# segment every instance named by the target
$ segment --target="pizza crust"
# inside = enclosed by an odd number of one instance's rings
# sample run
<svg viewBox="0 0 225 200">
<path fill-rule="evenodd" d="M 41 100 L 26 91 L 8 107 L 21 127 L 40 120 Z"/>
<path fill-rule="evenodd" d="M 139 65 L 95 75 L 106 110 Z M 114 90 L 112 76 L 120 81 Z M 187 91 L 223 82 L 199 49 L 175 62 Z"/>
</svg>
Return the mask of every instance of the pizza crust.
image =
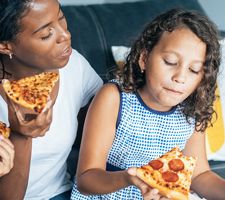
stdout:
<svg viewBox="0 0 225 200">
<path fill-rule="evenodd" d="M 4 80 L 3 85 L 3 87 L 8 97 L 14 101 L 16 103 L 24 107 L 32 110 L 38 113 L 39 113 L 43 110 L 47 103 L 50 97 L 50 94 L 55 85 L 58 80 L 59 76 L 58 73 L 52 72 L 45 72 L 40 74 L 24 78 L 17 81 L 14 81 Z"/>
<path fill-rule="evenodd" d="M 173 200 L 188 200 L 189 196 L 189 192 L 191 183 L 191 177 L 193 173 L 196 162 L 196 158 L 184 156 L 177 146 L 170 151 L 166 153 L 157 159 L 151 161 L 146 165 L 137 168 L 137 176 L 151 187 L 158 189 L 160 194 L 164 196 Z"/>
<path fill-rule="evenodd" d="M 146 176 L 146 171 L 144 169 L 140 168 L 138 168 L 137 171 L 137 176 L 146 183 L 153 188 L 155 188 L 159 190 L 160 194 L 166 197 L 171 199 L 172 200 L 188 200 L 188 195 L 183 194 L 177 191 L 172 190 L 168 188 L 162 186 L 157 183 L 157 181 L 152 178 L 151 174 L 147 174 Z"/>
</svg>

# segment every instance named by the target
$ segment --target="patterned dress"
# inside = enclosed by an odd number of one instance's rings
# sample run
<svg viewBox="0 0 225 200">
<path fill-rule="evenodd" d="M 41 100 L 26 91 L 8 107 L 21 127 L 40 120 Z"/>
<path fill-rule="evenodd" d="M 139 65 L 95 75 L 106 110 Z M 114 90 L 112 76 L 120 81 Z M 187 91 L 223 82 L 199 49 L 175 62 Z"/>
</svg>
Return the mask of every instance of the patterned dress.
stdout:
<svg viewBox="0 0 225 200">
<path fill-rule="evenodd" d="M 187 140 L 191 136 L 194 131 L 194 120 L 188 123 L 182 111 L 180 106 L 175 107 L 167 112 L 159 112 L 148 107 L 141 98 L 138 93 L 128 93 L 120 92 L 120 108 L 118 116 L 116 133 L 114 141 L 108 156 L 107 162 L 112 168 L 125 169 L 132 167 L 138 167 L 147 163 L 151 160 L 160 156 L 171 149 L 176 145 L 183 149 Z M 130 186 L 113 193 L 102 195 L 96 195 L 84 196 L 76 189 L 76 180 L 71 195 L 71 200 L 97 200 L 102 199 L 117 200 L 121 199 L 126 200 L 142 200 L 143 198 L 138 188 L 134 186 Z"/>
</svg>

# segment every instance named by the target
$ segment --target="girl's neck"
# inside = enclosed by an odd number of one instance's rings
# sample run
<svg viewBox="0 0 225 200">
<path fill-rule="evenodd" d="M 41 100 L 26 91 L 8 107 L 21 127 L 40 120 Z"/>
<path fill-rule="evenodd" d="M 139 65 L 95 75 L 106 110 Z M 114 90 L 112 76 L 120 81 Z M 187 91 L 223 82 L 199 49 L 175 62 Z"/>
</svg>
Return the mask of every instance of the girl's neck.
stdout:
<svg viewBox="0 0 225 200">
<path fill-rule="evenodd" d="M 156 111 L 162 112 L 166 112 L 171 110 L 174 107 L 168 106 L 164 106 L 159 104 L 156 99 L 154 99 L 153 95 L 150 94 L 146 86 L 145 86 L 141 88 L 137 91 L 140 96 L 142 100 L 146 105 L 147 106 L 152 109 Z"/>
</svg>

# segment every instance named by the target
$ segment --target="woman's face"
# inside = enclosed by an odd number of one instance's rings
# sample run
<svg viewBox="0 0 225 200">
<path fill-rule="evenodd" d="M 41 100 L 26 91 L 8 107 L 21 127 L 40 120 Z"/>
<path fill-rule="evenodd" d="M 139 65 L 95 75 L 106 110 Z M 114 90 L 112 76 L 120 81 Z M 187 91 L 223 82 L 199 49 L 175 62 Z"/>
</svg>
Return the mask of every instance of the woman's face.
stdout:
<svg viewBox="0 0 225 200">
<path fill-rule="evenodd" d="M 166 32 L 164 33 L 158 43 L 151 52 L 148 57 L 145 56 L 146 59 L 140 59 L 139 63 L 142 69 L 145 70 L 146 80 L 146 85 L 140 91 L 140 93 L 147 104 L 154 109 L 162 111 L 166 111 L 172 109 L 170 108 L 184 101 L 188 96 L 192 94 L 200 83 L 204 74 L 203 69 L 206 53 L 206 44 L 199 39 L 193 32 L 186 28 L 174 30 L 172 33 Z"/>
<path fill-rule="evenodd" d="M 21 20 L 21 32 L 17 36 L 17 40 L 11 43 L 12 47 L 13 55 L 13 61 L 17 62 L 18 66 L 24 66 L 24 67 L 43 71 L 47 70 L 56 69 L 64 67 L 67 63 L 71 54 L 72 50 L 71 45 L 71 36 L 67 29 L 67 23 L 65 18 L 60 8 L 60 6 L 57 0 L 35 0 L 30 3 L 28 12 L 25 12 L 25 16 Z"/>
</svg>

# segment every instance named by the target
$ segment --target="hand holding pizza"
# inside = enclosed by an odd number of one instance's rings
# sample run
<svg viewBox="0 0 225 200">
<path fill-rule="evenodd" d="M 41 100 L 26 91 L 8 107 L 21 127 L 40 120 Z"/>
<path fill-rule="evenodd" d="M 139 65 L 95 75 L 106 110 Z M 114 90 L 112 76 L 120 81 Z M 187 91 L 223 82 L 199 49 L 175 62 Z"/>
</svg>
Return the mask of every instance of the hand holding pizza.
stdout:
<svg viewBox="0 0 225 200">
<path fill-rule="evenodd" d="M 49 130 L 52 119 L 53 107 L 53 103 L 50 99 L 42 111 L 42 112 L 38 114 L 27 110 L 27 109 L 20 105 L 13 102 L 11 99 L 7 98 L 9 117 L 10 126 L 12 130 L 24 135 L 27 136 L 35 138 L 35 137 L 44 136 L 47 131 Z"/>
<path fill-rule="evenodd" d="M 6 174 L 11 170 L 13 166 L 14 156 L 14 147 L 13 145 L 8 138 L 10 134 L 10 130 L 6 125 L 5 123 L 0 122 L 0 177 Z"/>
<path fill-rule="evenodd" d="M 133 167 L 128 169 L 127 172 L 130 176 L 130 179 L 131 183 L 140 189 L 144 200 L 167 200 L 169 199 L 161 195 L 157 189 L 153 188 L 152 188 L 138 177 L 137 176 L 137 168 Z"/>
<path fill-rule="evenodd" d="M 52 120 L 53 102 L 51 99 L 51 94 L 55 86 L 58 81 L 59 77 L 58 73 L 54 72 L 43 72 L 43 73 L 27 77 L 17 80 L 10 80 L 12 81 L 6 79 L 2 81 L 3 89 L 5 93 L 5 99 L 8 105 L 8 113 L 10 125 L 11 129 L 17 132 L 27 136 L 33 137 L 44 136 L 50 126 Z M 52 97 L 55 101 L 56 96 Z"/>
</svg>

